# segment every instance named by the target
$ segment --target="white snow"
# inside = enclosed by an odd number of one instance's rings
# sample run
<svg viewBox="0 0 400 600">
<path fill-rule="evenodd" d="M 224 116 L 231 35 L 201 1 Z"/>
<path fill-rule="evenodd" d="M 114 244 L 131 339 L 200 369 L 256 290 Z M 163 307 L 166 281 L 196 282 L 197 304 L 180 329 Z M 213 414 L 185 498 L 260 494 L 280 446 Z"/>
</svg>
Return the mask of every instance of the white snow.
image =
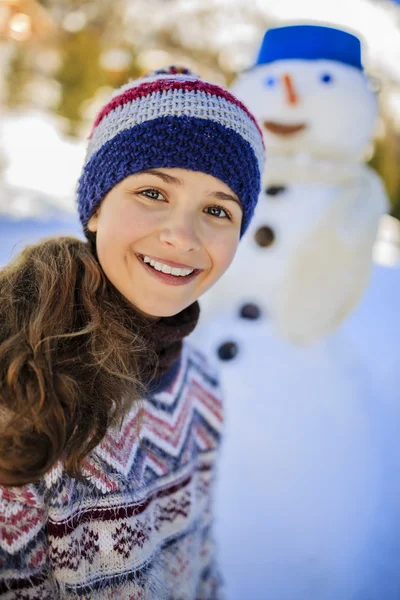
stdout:
<svg viewBox="0 0 400 600">
<path fill-rule="evenodd" d="M 62 134 L 62 120 L 43 112 L 35 110 L 5 115 L 0 124 L 0 139 L 2 152 L 6 163 L 6 169 L 2 176 L 0 192 L 0 210 L 1 214 L 22 215 L 32 217 L 45 213 L 50 203 L 54 208 L 63 212 L 75 213 L 75 189 L 84 158 L 85 146 L 83 142 L 71 141 Z M 24 200 L 19 200 L 18 208 L 13 207 L 12 203 L 4 200 L 9 192 L 20 198 L 24 195 Z M 44 206 L 40 205 L 43 197 Z"/>
<path fill-rule="evenodd" d="M 225 391 L 226 433 L 219 473 L 217 500 L 217 531 L 222 567 L 227 583 L 227 597 L 231 600 L 276 598 L 280 600 L 350 600 L 361 598 L 372 600 L 394 600 L 400 596 L 400 576 L 398 569 L 400 522 L 399 451 L 397 440 L 400 414 L 397 402 L 400 379 L 397 368 L 400 334 L 398 303 L 400 296 L 400 270 L 375 266 L 370 284 L 358 309 L 336 333 L 305 347 L 289 344 L 275 334 L 268 316 L 256 321 L 241 319 L 234 313 L 224 311 L 202 322 L 191 339 L 215 361 L 218 348 L 226 341 L 237 342 L 239 353 L 233 361 L 220 361 L 222 383 Z"/>
</svg>

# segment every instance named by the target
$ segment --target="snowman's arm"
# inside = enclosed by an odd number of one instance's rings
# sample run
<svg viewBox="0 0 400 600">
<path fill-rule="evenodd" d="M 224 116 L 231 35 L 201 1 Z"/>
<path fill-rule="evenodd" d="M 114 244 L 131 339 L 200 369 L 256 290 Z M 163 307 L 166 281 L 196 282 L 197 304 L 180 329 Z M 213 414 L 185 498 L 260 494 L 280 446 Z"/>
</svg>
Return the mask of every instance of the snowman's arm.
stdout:
<svg viewBox="0 0 400 600">
<path fill-rule="evenodd" d="M 332 197 L 331 203 L 298 247 L 287 267 L 287 271 L 281 289 L 276 318 L 279 328 L 284 336 L 294 341 L 305 342 L 324 335 L 336 328 L 357 305 L 367 285 L 372 263 L 372 254 L 380 219 L 388 205 L 386 193 L 382 181 L 373 170 L 361 164 L 352 175 L 338 187 L 338 193 Z"/>
</svg>

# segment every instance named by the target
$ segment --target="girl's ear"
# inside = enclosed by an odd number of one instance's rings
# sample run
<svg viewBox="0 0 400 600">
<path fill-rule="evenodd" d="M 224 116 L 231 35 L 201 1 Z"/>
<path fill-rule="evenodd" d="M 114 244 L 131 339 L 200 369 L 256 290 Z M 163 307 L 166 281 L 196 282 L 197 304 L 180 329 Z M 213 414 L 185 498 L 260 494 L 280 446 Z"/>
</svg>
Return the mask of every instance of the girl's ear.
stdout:
<svg viewBox="0 0 400 600">
<path fill-rule="evenodd" d="M 98 221 L 99 213 L 97 209 L 93 215 L 92 215 L 87 224 L 87 229 L 92 232 L 94 233 L 97 232 Z"/>
</svg>

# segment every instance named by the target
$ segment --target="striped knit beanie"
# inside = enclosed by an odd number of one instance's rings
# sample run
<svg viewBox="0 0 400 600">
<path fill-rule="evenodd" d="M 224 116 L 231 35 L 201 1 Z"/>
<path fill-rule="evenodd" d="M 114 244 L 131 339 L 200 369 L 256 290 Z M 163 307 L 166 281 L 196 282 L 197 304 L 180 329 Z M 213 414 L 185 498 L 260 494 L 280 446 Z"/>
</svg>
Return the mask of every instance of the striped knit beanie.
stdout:
<svg viewBox="0 0 400 600">
<path fill-rule="evenodd" d="M 260 191 L 264 157 L 264 150 L 262 134 L 253 116 L 245 106 L 230 93 L 216 85 L 202 80 L 186 69 L 170 67 L 152 73 L 140 79 L 133 81 L 116 91 L 95 119 L 89 142 L 84 168 L 78 184 L 78 209 L 81 222 L 85 230 L 88 221 L 107 193 L 118 183 L 128 176 L 146 169 L 157 168 L 182 168 L 212 175 L 226 184 L 238 195 L 243 207 L 242 236 L 250 222 Z"/>
</svg>

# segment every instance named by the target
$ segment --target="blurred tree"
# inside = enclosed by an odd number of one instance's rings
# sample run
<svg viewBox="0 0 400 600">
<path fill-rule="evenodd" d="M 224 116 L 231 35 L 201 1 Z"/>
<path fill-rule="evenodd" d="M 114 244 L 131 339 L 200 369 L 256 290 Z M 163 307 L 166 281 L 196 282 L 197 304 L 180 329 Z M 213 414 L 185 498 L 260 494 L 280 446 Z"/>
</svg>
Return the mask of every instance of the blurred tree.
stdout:
<svg viewBox="0 0 400 600">
<path fill-rule="evenodd" d="M 61 4 L 55 0 L 46 0 L 46 6 L 59 24 L 59 34 L 56 46 L 60 56 L 60 67 L 54 75 L 54 79 L 60 86 L 60 100 L 55 108 L 57 113 L 66 118 L 69 125 L 69 134 L 79 135 L 85 112 L 83 108 L 88 99 L 94 98 L 99 88 L 106 86 L 117 86 L 128 78 L 136 76 L 138 72 L 135 63 L 135 52 L 132 47 L 122 48 L 120 42 L 124 3 L 120 0 L 116 0 L 111 4 L 102 0 L 87 0 L 79 3 L 74 0 L 66 0 Z M 104 56 L 113 48 L 124 50 L 128 58 L 123 64 L 104 60 Z"/>
<path fill-rule="evenodd" d="M 46 9 L 56 28 L 56 36 L 43 38 L 42 47 L 53 49 L 60 56 L 60 64 L 56 72 L 44 74 L 59 85 L 59 103 L 53 108 L 68 120 L 70 133 L 78 136 L 85 113 L 82 104 L 95 97 L 98 90 L 105 86 L 117 86 L 127 79 L 172 62 L 185 64 L 209 79 L 230 84 L 236 72 L 251 63 L 254 40 L 260 39 L 265 28 L 270 24 L 260 9 L 250 4 L 239 3 L 228 7 L 223 0 L 210 0 L 206 3 L 195 0 L 136 0 L 129 2 L 122 0 L 115 0 L 111 3 L 107 0 L 41 0 L 42 9 Z M 43 73 L 32 57 L 38 49 L 28 52 L 29 42 L 17 48 L 8 83 L 8 103 L 12 106 L 21 105 L 26 99 L 23 88 L 29 83 L 29 79 Z M 13 0 L 13 2 L 26 2 L 32 0 Z"/>
<path fill-rule="evenodd" d="M 139 58 L 144 70 L 161 66 L 159 60 L 164 54 L 175 62 L 185 62 L 192 68 L 204 76 L 224 83 L 229 84 L 237 73 L 251 64 L 254 51 L 266 28 L 274 23 L 256 3 L 237 2 L 229 3 L 225 0 L 169 0 L 166 4 L 165 0 L 137 0 L 127 4 L 125 16 L 125 31 L 134 38 L 140 53 Z M 154 16 L 150 19 L 146 18 L 149 13 Z"/>
<path fill-rule="evenodd" d="M 84 29 L 75 33 L 69 33 L 63 34 L 63 39 L 60 44 L 61 60 L 61 67 L 55 75 L 55 79 L 61 86 L 60 102 L 56 108 L 57 113 L 67 118 L 69 125 L 69 134 L 79 134 L 83 118 L 82 107 L 87 100 L 94 97 L 101 86 L 119 86 L 129 77 L 137 76 L 138 70 L 135 64 L 135 56 L 131 49 L 127 50 L 130 57 L 129 63 L 125 64 L 123 68 L 113 67 L 109 68 L 101 62 L 102 56 L 107 50 L 99 27 L 89 26 Z"/>
<path fill-rule="evenodd" d="M 30 79 L 31 75 L 25 50 L 23 46 L 15 46 L 8 70 L 8 77 L 6 93 L 6 100 L 9 106 L 18 107 L 23 103 L 23 97 L 24 87 Z"/>
<path fill-rule="evenodd" d="M 376 140 L 374 154 L 370 162 L 371 166 L 375 168 L 385 182 L 385 186 L 391 202 L 391 214 L 400 219 L 400 171 L 399 167 L 400 161 L 400 137 L 399 132 L 394 129 L 388 116 L 387 117 L 387 125 L 385 128 L 386 132 L 384 136 L 380 137 Z"/>
<path fill-rule="evenodd" d="M 42 38 L 49 34 L 53 29 L 54 25 L 48 13 L 40 3 L 36 0 L 0 0 L 0 37 L 18 41 L 24 41 L 37 38 Z"/>
<path fill-rule="evenodd" d="M 379 134 L 375 140 L 374 149 L 374 153 L 370 161 L 370 165 L 375 168 L 385 182 L 385 186 L 391 203 L 391 215 L 400 218 L 400 171 L 399 167 L 400 161 L 400 90 L 399 85 L 392 81 L 383 79 L 381 83 L 380 100 L 380 112 L 381 124 Z"/>
</svg>

